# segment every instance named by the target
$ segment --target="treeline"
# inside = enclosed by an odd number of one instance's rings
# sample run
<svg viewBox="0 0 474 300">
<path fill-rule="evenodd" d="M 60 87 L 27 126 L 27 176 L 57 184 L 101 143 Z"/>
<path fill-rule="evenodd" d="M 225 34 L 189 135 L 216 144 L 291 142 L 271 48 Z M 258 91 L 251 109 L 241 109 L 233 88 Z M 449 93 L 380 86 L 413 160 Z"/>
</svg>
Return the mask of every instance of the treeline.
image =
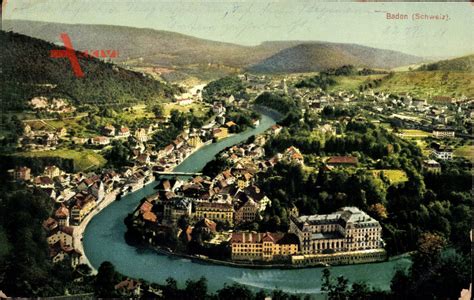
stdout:
<svg viewBox="0 0 474 300">
<path fill-rule="evenodd" d="M 299 109 L 301 105 L 298 101 L 286 95 L 282 94 L 272 93 L 268 92 L 264 92 L 258 96 L 255 100 L 255 104 L 267 107 L 275 110 L 283 114 L 283 115 L 287 115 L 292 112 L 297 112 L 299 115 Z"/>
<path fill-rule="evenodd" d="M 27 101 L 36 96 L 57 97 L 65 98 L 75 105 L 90 104 L 97 106 L 105 105 L 123 107 L 134 103 L 154 101 L 170 97 L 174 94 L 176 88 L 155 80 L 141 73 L 123 69 L 114 65 L 92 57 L 85 57 L 79 56 L 79 63 L 85 77 L 80 78 L 76 77 L 72 69 L 71 64 L 67 58 L 50 58 L 50 50 L 61 48 L 51 43 L 16 33 L 0 31 L 0 61 L 3 69 L 0 75 L 0 87 L 2 103 L 2 107 L 7 107 L 11 110 L 23 110 L 27 108 Z"/>
<path fill-rule="evenodd" d="M 359 91 L 362 92 L 369 89 L 373 89 L 379 87 L 383 84 L 383 82 L 393 77 L 394 73 L 392 72 L 390 72 L 390 73 L 382 78 L 380 78 L 369 80 L 365 82 L 358 87 Z"/>
<path fill-rule="evenodd" d="M 329 68 L 319 73 L 322 75 L 329 76 L 345 76 L 356 75 L 357 73 L 357 69 L 352 65 L 343 65 L 343 66 L 336 68 Z"/>
<path fill-rule="evenodd" d="M 207 102 L 211 103 L 216 100 L 219 100 L 223 98 L 227 98 L 233 95 L 237 99 L 250 99 L 246 92 L 246 89 L 241 80 L 236 76 L 227 76 L 211 82 L 203 88 L 202 93 L 203 100 Z"/>
<path fill-rule="evenodd" d="M 320 88 L 325 91 L 331 86 L 335 85 L 338 82 L 335 80 L 329 75 L 322 72 L 320 75 L 315 75 L 315 76 L 304 79 L 297 83 L 295 85 L 296 88 Z"/>
<path fill-rule="evenodd" d="M 253 111 L 249 110 L 241 109 L 237 107 L 228 107 L 225 117 L 226 117 L 226 122 L 233 121 L 236 125 L 230 127 L 229 130 L 230 133 L 238 133 L 244 131 L 249 128 L 253 126 L 253 120 L 260 120 L 260 115 Z"/>
<path fill-rule="evenodd" d="M 324 138 L 317 136 L 312 133 L 312 127 L 308 128 L 303 125 L 296 123 L 282 131 L 278 136 L 270 138 L 265 145 L 265 152 L 271 155 L 283 151 L 292 145 L 298 147 L 304 154 L 319 155 L 341 155 L 350 154 L 356 152 L 363 158 L 363 156 L 373 159 L 387 158 L 390 154 L 403 153 L 409 153 L 411 155 L 419 156 L 421 153 L 417 147 L 391 134 L 385 129 L 363 121 L 359 121 L 351 120 L 345 127 L 346 134 L 342 136 L 332 136 Z M 312 124 L 304 124 L 308 126 Z"/>
</svg>

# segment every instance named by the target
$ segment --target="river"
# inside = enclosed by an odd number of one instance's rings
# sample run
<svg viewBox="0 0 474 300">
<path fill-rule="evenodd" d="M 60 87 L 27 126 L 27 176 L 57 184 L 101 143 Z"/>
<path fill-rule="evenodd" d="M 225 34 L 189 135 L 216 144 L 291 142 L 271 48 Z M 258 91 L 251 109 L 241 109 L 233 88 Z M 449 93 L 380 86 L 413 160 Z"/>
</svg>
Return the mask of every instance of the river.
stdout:
<svg viewBox="0 0 474 300">
<path fill-rule="evenodd" d="M 209 291 L 213 292 L 223 287 L 225 283 L 229 284 L 238 283 L 245 285 L 254 290 L 263 289 L 280 289 L 286 293 L 316 294 L 320 292 L 322 268 L 295 269 L 291 270 L 238 268 L 197 263 L 192 262 L 188 259 L 177 258 L 158 254 L 152 250 L 142 249 L 127 245 L 124 239 L 126 228 L 123 222 L 128 213 L 132 212 L 142 198 L 153 193 L 155 184 L 151 184 L 138 191 L 127 195 L 120 200 L 114 202 L 105 208 L 92 219 L 85 229 L 83 240 L 84 252 L 91 264 L 97 269 L 103 261 L 109 261 L 115 265 L 117 271 L 127 276 L 144 279 L 152 282 L 163 283 L 169 277 L 175 278 L 180 286 L 184 286 L 185 281 L 189 279 L 195 280 L 203 276 L 207 278 Z M 398 258 L 386 262 L 367 264 L 331 267 L 332 275 L 343 275 L 351 281 L 363 281 L 380 289 L 389 289 L 391 279 L 397 268 L 406 268 L 410 263 L 409 258 Z M 274 124 L 275 120 L 268 115 L 263 114 L 259 126 L 215 143 L 205 146 L 193 154 L 180 164 L 175 170 L 183 172 L 194 172 L 199 171 L 218 153 L 225 148 L 246 140 L 250 136 L 261 133 Z"/>
</svg>

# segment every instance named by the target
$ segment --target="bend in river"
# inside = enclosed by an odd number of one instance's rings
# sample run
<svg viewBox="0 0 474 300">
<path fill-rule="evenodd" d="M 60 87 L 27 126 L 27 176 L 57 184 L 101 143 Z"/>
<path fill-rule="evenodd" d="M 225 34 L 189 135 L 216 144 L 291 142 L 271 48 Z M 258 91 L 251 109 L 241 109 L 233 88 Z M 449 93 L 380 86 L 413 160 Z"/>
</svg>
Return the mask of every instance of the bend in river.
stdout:
<svg viewBox="0 0 474 300">
<path fill-rule="evenodd" d="M 287 293 L 314 294 L 320 294 L 322 268 L 292 269 L 288 270 L 239 268 L 216 265 L 203 264 L 192 262 L 188 259 L 178 258 L 159 254 L 152 250 L 138 248 L 126 244 L 124 237 L 126 227 L 123 221 L 127 214 L 133 211 L 142 198 L 153 193 L 155 184 L 150 184 L 142 189 L 123 197 L 120 201 L 116 201 L 105 208 L 93 218 L 85 229 L 83 243 L 85 254 L 92 265 L 97 269 L 103 261 L 109 261 L 113 263 L 118 271 L 127 276 L 144 279 L 153 282 L 164 283 L 167 277 L 174 277 L 182 287 L 187 279 L 196 280 L 203 276 L 207 278 L 209 291 L 214 292 L 227 284 L 239 283 L 247 286 L 252 289 L 280 289 Z M 392 277 L 397 268 L 406 268 L 410 263 L 409 258 L 399 258 L 385 262 L 379 263 L 330 267 L 333 275 L 345 275 L 351 282 L 364 281 L 377 288 L 389 290 Z M 201 148 L 176 167 L 175 171 L 186 172 L 195 172 L 199 171 L 222 150 L 228 147 L 241 142 L 253 135 L 260 134 L 274 124 L 275 120 L 265 112 L 257 127 Z"/>
</svg>

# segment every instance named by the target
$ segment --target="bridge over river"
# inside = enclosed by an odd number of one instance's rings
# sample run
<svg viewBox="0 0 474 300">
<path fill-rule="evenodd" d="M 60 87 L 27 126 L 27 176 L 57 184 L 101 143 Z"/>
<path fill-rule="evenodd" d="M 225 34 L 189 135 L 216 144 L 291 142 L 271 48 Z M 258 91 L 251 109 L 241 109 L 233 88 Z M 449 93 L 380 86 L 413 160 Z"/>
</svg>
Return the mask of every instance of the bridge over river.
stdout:
<svg viewBox="0 0 474 300">
<path fill-rule="evenodd" d="M 160 176 L 199 176 L 203 174 L 204 173 L 196 172 L 187 172 L 169 171 L 155 171 L 154 174 Z"/>
<path fill-rule="evenodd" d="M 137 191 L 124 196 L 120 201 L 115 201 L 105 208 L 93 218 L 85 229 L 83 238 L 84 252 L 91 264 L 97 269 L 103 261 L 109 261 L 113 263 L 118 271 L 126 276 L 143 279 L 163 284 L 168 277 L 176 278 L 179 286 L 183 287 L 187 279 L 196 280 L 203 276 L 207 278 L 209 291 L 214 292 L 227 284 L 239 283 L 247 286 L 253 290 L 268 289 L 280 289 L 287 293 L 308 294 L 319 297 L 321 285 L 322 268 L 311 268 L 290 270 L 270 269 L 253 269 L 196 263 L 188 259 L 164 256 L 148 249 L 138 248 L 127 244 L 124 238 L 126 227 L 123 221 L 126 216 L 135 209 L 141 199 L 156 192 L 152 183 Z M 399 268 L 407 268 L 411 261 L 407 258 L 398 258 L 385 262 L 359 265 L 337 266 L 331 267 L 332 274 L 336 276 L 343 275 L 348 278 L 350 282 L 363 281 L 376 288 L 388 290 L 394 273 Z M 172 171 L 178 173 L 196 174 L 223 149 L 247 140 L 252 135 L 260 134 L 274 124 L 275 120 L 264 113 L 258 127 L 246 131 L 203 147 L 194 153 Z"/>
</svg>

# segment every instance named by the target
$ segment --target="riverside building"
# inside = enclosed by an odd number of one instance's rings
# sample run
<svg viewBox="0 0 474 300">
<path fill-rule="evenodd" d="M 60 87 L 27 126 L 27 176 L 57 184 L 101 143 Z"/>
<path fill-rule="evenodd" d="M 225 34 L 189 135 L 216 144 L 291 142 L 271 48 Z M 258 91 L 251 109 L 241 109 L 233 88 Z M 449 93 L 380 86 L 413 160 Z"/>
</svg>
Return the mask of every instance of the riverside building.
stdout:
<svg viewBox="0 0 474 300">
<path fill-rule="evenodd" d="M 378 221 L 368 215 L 364 212 L 355 207 L 345 207 L 340 210 L 332 214 L 291 217 L 290 226 L 290 232 L 296 234 L 299 239 L 301 254 L 331 254 L 340 252 L 363 251 L 368 250 L 383 249 L 383 241 L 381 236 L 382 228 Z"/>
</svg>

